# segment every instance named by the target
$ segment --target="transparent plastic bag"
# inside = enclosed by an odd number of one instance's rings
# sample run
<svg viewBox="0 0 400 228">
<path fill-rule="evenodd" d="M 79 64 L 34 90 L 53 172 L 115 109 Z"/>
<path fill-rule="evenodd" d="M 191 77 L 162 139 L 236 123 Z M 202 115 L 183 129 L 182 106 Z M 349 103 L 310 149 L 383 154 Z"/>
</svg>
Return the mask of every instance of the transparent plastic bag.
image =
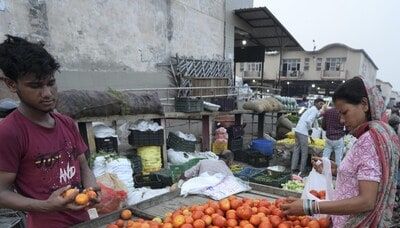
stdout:
<svg viewBox="0 0 400 228">
<path fill-rule="evenodd" d="M 319 201 L 326 200 L 330 200 L 332 199 L 333 189 L 332 177 L 331 168 L 331 162 L 330 160 L 326 158 L 322 158 L 323 168 L 322 174 L 319 173 L 313 168 L 309 175 L 306 179 L 306 183 L 301 197 L 303 199 L 311 199 Z M 324 191 L 325 191 L 326 195 L 325 199 L 321 199 L 310 193 L 311 190 L 319 191 L 317 192 Z"/>
<path fill-rule="evenodd" d="M 323 167 L 322 174 L 319 173 L 313 168 L 309 175 L 306 179 L 306 183 L 301 197 L 303 199 L 310 199 L 315 200 L 318 202 L 323 201 L 327 201 L 332 200 L 333 188 L 332 178 L 331 165 L 331 161 L 326 158 L 322 158 Z M 325 193 L 325 198 L 323 199 L 317 197 L 309 191 L 315 191 L 319 193 L 323 190 Z M 315 214 L 313 217 L 318 219 L 323 218 L 329 216 L 324 214 Z"/>
</svg>

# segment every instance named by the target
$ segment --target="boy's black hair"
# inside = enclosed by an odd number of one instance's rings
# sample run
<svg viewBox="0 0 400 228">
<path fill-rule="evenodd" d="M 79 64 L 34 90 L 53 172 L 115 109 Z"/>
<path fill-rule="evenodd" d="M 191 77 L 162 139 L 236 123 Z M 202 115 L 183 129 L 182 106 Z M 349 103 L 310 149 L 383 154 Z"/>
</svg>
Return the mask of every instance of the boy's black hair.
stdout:
<svg viewBox="0 0 400 228">
<path fill-rule="evenodd" d="M 51 75 L 58 70 L 60 66 L 58 62 L 44 49 L 44 43 L 33 43 L 26 40 L 22 38 L 9 35 L 6 35 L 7 39 L 2 43 L 0 45 L 0 68 L 3 72 L 6 77 L 14 81 L 16 81 L 21 78 L 29 74 L 34 75 L 37 79 L 41 80 Z"/>
<path fill-rule="evenodd" d="M 364 97 L 368 99 L 368 95 L 365 88 L 364 84 L 361 78 L 357 77 L 348 80 L 343 84 L 340 85 L 335 91 L 332 98 L 333 102 L 334 102 L 339 99 L 345 101 L 350 104 L 357 105 L 361 103 Z"/>
</svg>

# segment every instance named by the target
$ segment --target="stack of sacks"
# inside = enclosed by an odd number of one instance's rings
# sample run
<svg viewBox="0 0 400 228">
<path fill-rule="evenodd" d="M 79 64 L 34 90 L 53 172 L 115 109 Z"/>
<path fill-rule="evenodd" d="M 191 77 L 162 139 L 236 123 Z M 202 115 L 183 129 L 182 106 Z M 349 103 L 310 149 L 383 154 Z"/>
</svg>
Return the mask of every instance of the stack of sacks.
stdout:
<svg viewBox="0 0 400 228">
<path fill-rule="evenodd" d="M 251 110 L 257 112 L 257 113 L 268 112 L 275 112 L 280 111 L 282 110 L 284 106 L 275 98 L 271 97 L 268 97 L 268 98 L 249 101 L 243 104 L 243 109 L 247 110 Z"/>
</svg>

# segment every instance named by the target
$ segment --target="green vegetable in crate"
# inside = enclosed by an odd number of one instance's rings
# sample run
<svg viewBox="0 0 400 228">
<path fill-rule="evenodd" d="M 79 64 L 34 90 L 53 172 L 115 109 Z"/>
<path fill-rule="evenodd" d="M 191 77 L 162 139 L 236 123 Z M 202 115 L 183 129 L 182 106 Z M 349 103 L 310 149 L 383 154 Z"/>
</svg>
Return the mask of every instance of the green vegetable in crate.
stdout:
<svg viewBox="0 0 400 228">
<path fill-rule="evenodd" d="M 289 190 L 298 192 L 302 192 L 304 188 L 304 183 L 300 181 L 296 180 L 290 180 L 284 184 L 282 184 L 282 188 L 286 190 Z"/>
<path fill-rule="evenodd" d="M 232 165 L 231 164 L 230 169 L 232 172 L 232 173 L 236 173 L 240 172 L 243 168 L 241 166 L 237 165 Z"/>
<path fill-rule="evenodd" d="M 292 115 L 288 115 L 287 118 L 293 123 L 297 123 L 299 121 L 300 117 L 298 116 Z"/>
<path fill-rule="evenodd" d="M 275 178 L 270 177 L 272 176 L 264 175 L 259 175 L 254 178 L 254 179 L 258 181 L 265 182 L 265 183 L 270 182 L 275 180 Z"/>
</svg>

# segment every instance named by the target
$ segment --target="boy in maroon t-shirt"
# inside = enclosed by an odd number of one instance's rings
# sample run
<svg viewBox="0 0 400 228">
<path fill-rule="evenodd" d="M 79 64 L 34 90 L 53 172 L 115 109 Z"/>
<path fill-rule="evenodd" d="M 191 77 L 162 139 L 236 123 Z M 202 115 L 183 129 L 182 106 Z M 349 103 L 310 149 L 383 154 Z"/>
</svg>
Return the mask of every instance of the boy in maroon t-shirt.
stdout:
<svg viewBox="0 0 400 228">
<path fill-rule="evenodd" d="M 74 194 L 64 198 L 62 194 L 71 187 L 93 188 L 98 189 L 94 176 L 89 168 L 84 153 L 88 150 L 81 137 L 73 120 L 60 114 L 53 112 L 57 99 L 57 90 L 54 74 L 60 66 L 53 57 L 44 49 L 42 45 L 29 42 L 22 38 L 7 36 L 6 40 L 0 45 L 0 76 L 12 92 L 16 93 L 21 101 L 19 107 L 0 122 L 0 208 L 9 208 L 28 212 L 27 221 L 28 227 L 67 227 L 88 220 L 89 216 L 84 207 L 74 204 Z M 11 186 L 17 191 L 10 190 Z M 2 70 L 5 77 L 1 75 Z"/>
</svg>

